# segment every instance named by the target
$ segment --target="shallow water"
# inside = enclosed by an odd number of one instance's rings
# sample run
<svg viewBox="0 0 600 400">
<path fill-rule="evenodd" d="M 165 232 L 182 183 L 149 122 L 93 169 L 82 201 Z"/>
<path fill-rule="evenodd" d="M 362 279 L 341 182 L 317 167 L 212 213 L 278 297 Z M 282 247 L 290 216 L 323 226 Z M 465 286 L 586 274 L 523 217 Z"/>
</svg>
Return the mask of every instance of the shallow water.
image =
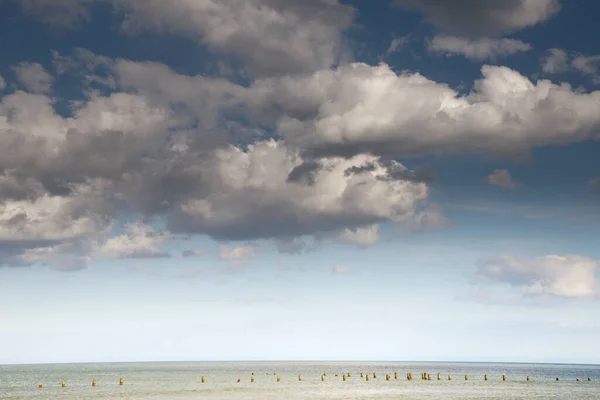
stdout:
<svg viewBox="0 0 600 400">
<path fill-rule="evenodd" d="M 422 363 L 331 363 L 266 362 L 262 363 L 125 363 L 0 366 L 0 399 L 257 399 L 382 399 L 545 399 L 600 399 L 600 366 L 541 364 Z M 377 378 L 367 382 L 359 373 L 377 373 Z M 422 371 L 431 374 L 432 381 L 421 380 Z M 408 381 L 405 374 L 411 370 L 414 380 Z M 346 381 L 342 381 L 342 373 L 352 374 Z M 255 373 L 255 383 L 250 382 L 251 372 Z M 67 380 L 67 387 L 61 388 L 62 379 Z M 118 386 L 121 376 L 125 382 L 124 386 Z M 391 375 L 391 381 L 384 380 L 386 373 Z M 321 381 L 321 373 L 327 373 L 325 381 Z M 98 382 L 96 387 L 91 386 L 92 378 Z M 44 388 L 38 389 L 38 382 L 44 382 Z M 398 380 L 393 379 L 394 371 L 398 371 Z M 303 382 L 298 382 L 298 374 L 302 374 Z M 206 382 L 201 384 L 201 376 L 206 376 Z M 507 381 L 502 381 L 502 374 L 507 375 Z M 489 380 L 484 382 L 484 374 L 488 374 Z M 447 375 L 452 375 L 452 381 L 447 380 Z M 531 376 L 531 381 L 526 381 L 526 375 Z M 443 378 L 437 382 L 437 373 Z M 282 378 L 277 383 L 276 375 Z M 465 374 L 470 377 L 465 381 Z"/>
</svg>

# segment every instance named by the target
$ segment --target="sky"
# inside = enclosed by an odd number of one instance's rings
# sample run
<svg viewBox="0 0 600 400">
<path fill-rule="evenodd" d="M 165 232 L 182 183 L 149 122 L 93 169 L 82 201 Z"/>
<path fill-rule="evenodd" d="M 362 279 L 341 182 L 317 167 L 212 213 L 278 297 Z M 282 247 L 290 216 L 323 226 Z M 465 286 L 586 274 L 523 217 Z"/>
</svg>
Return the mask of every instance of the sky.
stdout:
<svg viewBox="0 0 600 400">
<path fill-rule="evenodd" d="M 0 9 L 0 364 L 71 362 L 241 360 L 354 360 L 600 363 L 600 299 L 598 263 L 600 259 L 600 27 L 596 23 L 600 3 L 581 0 L 385 0 L 379 1 L 305 0 L 3 0 Z"/>
</svg>

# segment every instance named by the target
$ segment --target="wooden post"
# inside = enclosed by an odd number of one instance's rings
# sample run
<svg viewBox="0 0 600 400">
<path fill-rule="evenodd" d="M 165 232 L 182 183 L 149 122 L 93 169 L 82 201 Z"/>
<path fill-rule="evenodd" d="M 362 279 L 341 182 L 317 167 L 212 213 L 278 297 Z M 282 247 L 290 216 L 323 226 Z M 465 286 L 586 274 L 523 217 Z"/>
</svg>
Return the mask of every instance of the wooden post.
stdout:
<svg viewBox="0 0 600 400">
<path fill-rule="evenodd" d="M 298 375 L 298 381 L 302 381 L 302 375 Z"/>
<path fill-rule="evenodd" d="M 97 384 L 95 379 L 93 380 L 92 381 L 92 385 L 94 388 Z"/>
<path fill-rule="evenodd" d="M 486 373 L 484 376 L 484 380 L 487 381 L 488 380 L 488 376 Z"/>
<path fill-rule="evenodd" d="M 43 388 L 43 384 L 41 381 L 38 386 L 41 390 Z"/>
<path fill-rule="evenodd" d="M 277 376 L 277 382 L 280 382 L 280 376 Z"/>
<path fill-rule="evenodd" d="M 468 376 L 469 375 L 465 374 L 465 381 L 468 381 Z"/>
<path fill-rule="evenodd" d="M 503 374 L 502 376 L 502 380 L 505 381 L 506 381 L 506 375 Z"/>
<path fill-rule="evenodd" d="M 124 379 L 122 378 L 120 378 L 119 385 L 122 386 L 124 385 Z"/>
<path fill-rule="evenodd" d="M 441 380 L 441 375 L 439 372 L 437 375 L 437 379 L 438 381 Z"/>
<path fill-rule="evenodd" d="M 64 379 L 61 383 L 61 387 L 64 387 L 62 388 L 66 387 L 66 382 Z"/>
<path fill-rule="evenodd" d="M 205 383 L 205 378 L 203 375 L 201 378 L 201 383 Z"/>
</svg>

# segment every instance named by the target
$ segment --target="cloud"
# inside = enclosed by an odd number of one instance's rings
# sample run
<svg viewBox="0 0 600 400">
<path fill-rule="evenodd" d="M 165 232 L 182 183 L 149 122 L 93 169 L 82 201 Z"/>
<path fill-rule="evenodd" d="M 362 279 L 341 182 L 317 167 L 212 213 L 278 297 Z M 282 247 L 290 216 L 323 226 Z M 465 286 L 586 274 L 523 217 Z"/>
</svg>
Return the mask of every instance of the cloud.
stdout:
<svg viewBox="0 0 600 400">
<path fill-rule="evenodd" d="M 346 157 L 362 153 L 401 157 L 431 154 L 460 154 L 468 153 L 505 155 L 526 154 L 533 146 L 583 141 L 595 136 L 600 126 L 600 116 L 596 111 L 600 98 L 600 92 L 578 93 L 565 84 L 557 85 L 545 79 L 534 83 L 517 72 L 506 67 L 484 65 L 481 70 L 483 77 L 475 82 L 472 93 L 462 96 L 445 84 L 432 81 L 417 73 L 397 74 L 384 64 L 375 66 L 359 63 L 351 63 L 334 70 L 323 70 L 309 76 L 259 80 L 248 91 L 256 94 L 249 99 L 248 112 L 254 114 L 254 110 L 278 110 L 277 130 L 285 139 L 288 146 L 296 147 L 313 156 L 341 155 Z"/>
<path fill-rule="evenodd" d="M 48 93 L 52 85 L 54 78 L 45 70 L 43 66 L 38 63 L 30 63 L 24 62 L 13 67 L 13 70 L 16 72 L 18 81 L 27 88 L 27 90 L 33 93 Z"/>
<path fill-rule="evenodd" d="M 332 273 L 336 275 L 347 275 L 352 273 L 352 272 L 348 267 L 341 265 L 336 265 L 332 267 Z"/>
<path fill-rule="evenodd" d="M 513 179 L 509 171 L 505 169 L 496 169 L 487 177 L 483 178 L 483 182 L 484 182 L 490 185 L 497 186 L 504 189 L 510 189 L 518 187 L 518 185 Z"/>
<path fill-rule="evenodd" d="M 117 9 L 124 11 L 126 18 L 122 25 L 127 32 L 149 30 L 187 36 L 200 42 L 215 50 L 239 57 L 254 76 L 267 76 L 311 71 L 332 66 L 341 51 L 341 35 L 353 22 L 355 11 L 351 6 L 341 4 L 336 0 L 312 0 L 300 2 L 293 0 L 234 0 L 226 2 L 202 1 L 187 1 L 165 2 L 161 0 L 149 0 L 142 2 L 135 0 L 114 1 Z"/>
<path fill-rule="evenodd" d="M 592 178 L 594 179 L 590 179 L 589 182 L 588 182 L 591 187 L 595 189 L 600 190 L 600 178 Z"/>
<path fill-rule="evenodd" d="M 568 59 L 568 55 L 563 49 L 553 48 L 548 51 L 547 55 L 542 58 L 542 70 L 546 73 L 551 74 L 563 72 L 569 69 Z"/>
<path fill-rule="evenodd" d="M 2 91 L 6 86 L 6 82 L 4 78 L 0 75 L 0 91 Z"/>
<path fill-rule="evenodd" d="M 305 241 L 297 237 L 292 238 L 280 238 L 273 240 L 276 246 L 279 253 L 296 254 L 301 253 L 307 249 L 307 245 Z"/>
<path fill-rule="evenodd" d="M 440 30 L 445 33 L 462 36 L 463 35 L 476 37 L 502 35 L 533 26 L 545 21 L 557 13 L 560 9 L 560 0 L 554 0 L 457 0 L 453 1 L 441 0 L 395 0 L 396 5 L 415 9 L 423 12 L 428 20 Z"/>
<path fill-rule="evenodd" d="M 388 48 L 384 54 L 384 58 L 385 57 L 391 56 L 390 55 L 398 52 L 409 43 L 410 39 L 410 35 L 405 35 L 405 36 L 393 38 Z"/>
<path fill-rule="evenodd" d="M 594 83 L 600 84 L 600 75 L 598 74 L 598 70 L 600 66 L 600 55 L 590 56 L 581 55 L 577 55 L 572 61 L 571 65 L 575 70 L 579 71 L 583 75 L 591 77 Z"/>
<path fill-rule="evenodd" d="M 487 59 L 494 60 L 521 52 L 529 51 L 532 47 L 528 44 L 520 40 L 512 39 L 481 38 L 477 39 L 473 39 L 442 35 L 438 35 L 428 42 L 428 50 L 432 52 L 443 54 L 447 56 L 462 55 L 471 60 L 478 61 L 482 61 Z"/>
<path fill-rule="evenodd" d="M 191 250 L 187 249 L 187 250 L 182 251 L 181 256 L 185 258 L 195 257 L 204 255 L 205 253 L 206 255 L 206 251 L 202 249 L 196 250 Z"/>
<path fill-rule="evenodd" d="M 362 228 L 350 229 L 345 229 L 339 236 L 340 240 L 349 243 L 358 245 L 360 247 L 367 247 L 372 245 L 376 242 L 378 238 L 379 226 L 377 224 Z"/>
<path fill-rule="evenodd" d="M 256 247 L 251 245 L 247 245 L 234 247 L 230 247 L 226 245 L 221 245 L 219 248 L 219 255 L 220 259 L 227 261 L 247 261 L 254 258 L 256 251 Z"/>
<path fill-rule="evenodd" d="M 71 29 L 78 26 L 89 18 L 89 12 L 87 5 L 92 2 L 88 0 L 17 0 L 23 9 L 25 13 L 45 23 L 58 28 L 67 29 Z"/>
<path fill-rule="evenodd" d="M 160 250 L 159 246 L 164 242 L 170 238 L 169 234 L 162 232 L 156 232 L 150 225 L 138 222 L 127 224 L 125 234 L 110 238 L 105 242 L 99 250 L 99 256 L 114 258 L 155 258 L 170 257 L 169 253 Z"/>
<path fill-rule="evenodd" d="M 569 71 L 574 71 L 589 78 L 596 84 L 600 84 L 600 76 L 599 72 L 600 64 L 600 55 L 585 55 L 578 53 L 567 53 L 567 51 L 557 48 L 551 48 L 548 52 L 542 59 L 542 70 L 548 74 L 554 74 Z"/>
<path fill-rule="evenodd" d="M 519 290 L 522 295 L 533 296 L 548 295 L 566 298 L 589 298 L 598 295 L 598 286 L 596 281 L 597 261 L 587 257 L 572 255 L 565 256 L 551 255 L 531 258 L 508 255 L 503 255 L 484 261 L 478 266 L 476 277 L 488 282 L 505 283 Z"/>
</svg>

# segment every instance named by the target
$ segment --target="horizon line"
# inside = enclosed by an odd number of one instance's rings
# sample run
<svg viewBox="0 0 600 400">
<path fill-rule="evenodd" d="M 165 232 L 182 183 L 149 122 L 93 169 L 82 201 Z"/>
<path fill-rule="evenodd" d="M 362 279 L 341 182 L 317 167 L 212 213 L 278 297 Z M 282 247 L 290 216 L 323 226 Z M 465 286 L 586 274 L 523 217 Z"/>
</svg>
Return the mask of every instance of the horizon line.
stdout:
<svg viewBox="0 0 600 400">
<path fill-rule="evenodd" d="M 414 363 L 457 364 L 490 364 L 553 365 L 595 366 L 600 367 L 600 363 L 564 362 L 500 361 L 480 361 L 448 360 L 444 361 L 422 360 L 369 360 L 365 359 L 349 360 L 319 359 L 303 360 L 297 360 L 289 359 L 287 360 L 154 360 L 120 361 L 88 361 L 66 362 L 46 362 L 0 363 L 0 367 L 5 366 L 28 366 L 51 365 L 73 365 L 96 364 L 121 364 L 176 363 L 249 363 Z"/>
</svg>

